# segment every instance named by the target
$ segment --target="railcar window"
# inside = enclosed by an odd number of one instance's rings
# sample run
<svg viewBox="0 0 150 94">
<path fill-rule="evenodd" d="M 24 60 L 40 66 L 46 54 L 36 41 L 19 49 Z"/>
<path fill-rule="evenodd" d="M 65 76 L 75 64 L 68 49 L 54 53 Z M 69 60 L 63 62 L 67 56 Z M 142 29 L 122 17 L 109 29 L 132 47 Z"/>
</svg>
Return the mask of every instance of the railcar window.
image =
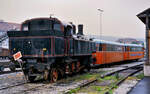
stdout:
<svg viewBox="0 0 150 94">
<path fill-rule="evenodd" d="M 98 43 L 97 45 L 96 43 L 96 51 L 100 50 L 98 49 L 99 47 Z M 93 49 L 93 45 L 92 43 L 92 47 Z"/>
<path fill-rule="evenodd" d="M 106 47 L 106 50 L 109 51 L 123 51 L 122 46 L 114 45 L 110 45 L 109 43 Z"/>
<path fill-rule="evenodd" d="M 143 48 L 139 47 L 138 46 L 137 51 L 142 51 L 142 49 Z"/>
<path fill-rule="evenodd" d="M 125 51 L 128 51 L 128 47 L 126 45 L 125 47 Z"/>
<path fill-rule="evenodd" d="M 117 46 L 116 52 L 117 51 L 122 51 L 122 46 Z"/>
<path fill-rule="evenodd" d="M 31 21 L 29 27 L 30 30 L 48 30 L 52 29 L 52 23 L 48 20 L 33 20 L 35 21 Z"/>
<path fill-rule="evenodd" d="M 97 47 L 95 46 L 98 44 L 94 43 L 91 43 L 91 47 L 92 51 L 97 51 Z"/>
<path fill-rule="evenodd" d="M 136 51 L 136 48 L 134 47 L 130 47 L 130 51 Z"/>
<path fill-rule="evenodd" d="M 130 47 L 130 51 L 142 51 L 142 48 L 140 47 Z"/>
<path fill-rule="evenodd" d="M 99 44 L 99 51 L 102 51 L 102 44 Z"/>
<path fill-rule="evenodd" d="M 111 51 L 116 51 L 116 46 L 115 45 L 111 45 Z"/>
<path fill-rule="evenodd" d="M 113 51 L 113 46 L 108 44 L 107 46 L 106 44 L 106 51 Z"/>
</svg>

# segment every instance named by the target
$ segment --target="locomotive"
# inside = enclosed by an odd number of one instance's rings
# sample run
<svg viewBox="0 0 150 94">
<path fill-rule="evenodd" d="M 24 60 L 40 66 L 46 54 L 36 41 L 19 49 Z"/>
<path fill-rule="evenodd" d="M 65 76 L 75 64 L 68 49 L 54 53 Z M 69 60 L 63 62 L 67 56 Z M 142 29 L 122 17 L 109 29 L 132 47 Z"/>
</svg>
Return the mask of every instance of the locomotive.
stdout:
<svg viewBox="0 0 150 94">
<path fill-rule="evenodd" d="M 66 23 L 59 20 L 60 19 L 49 17 L 51 18 L 35 18 L 28 20 L 24 21 L 21 26 L 21 30 L 19 31 L 9 31 L 7 32 L 9 39 L 10 58 L 14 58 L 12 57 L 16 52 L 21 52 L 22 56 L 21 60 L 25 62 L 22 64 L 22 68 L 25 75 L 30 82 L 33 82 L 37 76 L 42 76 L 46 80 L 50 80 L 51 82 L 55 82 L 61 77 L 67 74 L 69 75 L 75 73 L 77 73 L 86 69 L 90 71 L 90 65 L 92 62 L 92 53 L 96 51 L 96 47 L 95 42 L 83 36 L 83 26 L 82 24 L 78 25 L 78 33 L 76 33 L 76 27 L 74 24 L 70 23 Z"/>
</svg>

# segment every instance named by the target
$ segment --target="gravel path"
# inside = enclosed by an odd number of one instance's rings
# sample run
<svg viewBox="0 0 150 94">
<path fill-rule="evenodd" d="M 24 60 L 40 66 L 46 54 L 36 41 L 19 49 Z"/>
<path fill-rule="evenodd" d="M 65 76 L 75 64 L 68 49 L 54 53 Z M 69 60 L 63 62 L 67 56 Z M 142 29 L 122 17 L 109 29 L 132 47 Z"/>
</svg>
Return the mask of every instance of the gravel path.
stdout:
<svg viewBox="0 0 150 94">
<path fill-rule="evenodd" d="M 120 85 L 116 90 L 115 89 L 113 94 L 126 94 L 139 82 L 135 79 L 131 79 L 133 80 L 127 80 Z"/>
</svg>

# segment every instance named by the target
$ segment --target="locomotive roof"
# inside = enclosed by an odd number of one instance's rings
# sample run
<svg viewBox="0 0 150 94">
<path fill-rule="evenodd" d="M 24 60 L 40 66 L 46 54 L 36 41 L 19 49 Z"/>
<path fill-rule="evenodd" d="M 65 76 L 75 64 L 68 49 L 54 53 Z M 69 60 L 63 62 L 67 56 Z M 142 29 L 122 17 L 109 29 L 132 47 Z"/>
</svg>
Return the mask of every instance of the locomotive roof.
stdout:
<svg viewBox="0 0 150 94">
<path fill-rule="evenodd" d="M 22 24 L 27 23 L 34 20 L 43 20 L 41 19 L 46 20 L 55 20 L 59 22 L 64 26 L 66 27 L 67 26 L 71 26 L 72 28 L 72 24 L 68 22 L 60 21 L 59 19 L 55 18 L 42 17 L 40 18 L 35 18 L 29 19 L 23 22 Z"/>
<path fill-rule="evenodd" d="M 68 27 L 66 26 L 71 26 L 72 28 L 72 24 L 68 22 L 62 21 L 63 26 Z"/>
<path fill-rule="evenodd" d="M 94 40 L 96 43 L 109 44 L 114 45 L 127 46 L 140 47 L 144 47 L 142 45 L 136 44 L 127 44 L 115 42 L 107 41 L 98 39 L 94 39 Z"/>
<path fill-rule="evenodd" d="M 82 35 L 73 35 L 73 38 L 77 40 L 82 40 L 82 41 L 90 41 L 90 39 L 87 37 Z M 91 41 L 92 42 L 92 41 Z"/>
<path fill-rule="evenodd" d="M 27 23 L 33 20 L 42 20 L 40 19 L 47 20 L 55 20 L 60 22 L 61 24 L 61 21 L 59 19 L 55 18 L 42 17 L 40 18 L 32 18 L 24 21 L 22 24 L 25 23 Z"/>
</svg>

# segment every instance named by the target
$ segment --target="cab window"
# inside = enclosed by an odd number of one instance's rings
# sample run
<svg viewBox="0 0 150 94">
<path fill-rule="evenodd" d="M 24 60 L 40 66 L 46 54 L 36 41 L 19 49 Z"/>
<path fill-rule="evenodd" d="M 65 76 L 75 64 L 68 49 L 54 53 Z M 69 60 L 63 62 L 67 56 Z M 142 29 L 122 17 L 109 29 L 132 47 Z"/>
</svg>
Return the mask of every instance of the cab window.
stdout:
<svg viewBox="0 0 150 94">
<path fill-rule="evenodd" d="M 51 21 L 47 20 L 34 20 L 29 23 L 30 30 L 48 30 L 52 29 L 52 25 Z"/>
<path fill-rule="evenodd" d="M 59 31 L 61 31 L 61 24 L 59 23 L 54 23 L 54 30 Z"/>
</svg>

